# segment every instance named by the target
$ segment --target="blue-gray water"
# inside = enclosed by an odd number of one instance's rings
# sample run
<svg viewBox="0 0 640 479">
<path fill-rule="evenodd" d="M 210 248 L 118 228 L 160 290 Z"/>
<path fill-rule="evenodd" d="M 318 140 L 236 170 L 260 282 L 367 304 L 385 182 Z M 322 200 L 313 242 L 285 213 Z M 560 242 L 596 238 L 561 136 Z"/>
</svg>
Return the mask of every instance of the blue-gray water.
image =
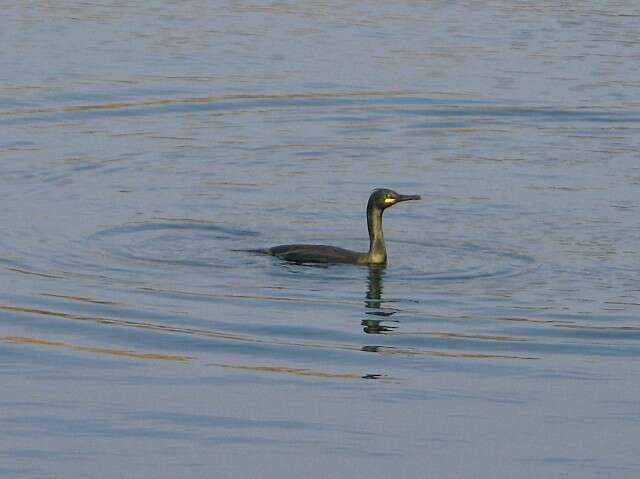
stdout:
<svg viewBox="0 0 640 479">
<path fill-rule="evenodd" d="M 640 252 L 640 8 L 635 1 L 527 2 L 102 2 L 8 2 L 0 19 L 0 222 L 0 476 L 24 478 L 85 477 L 187 478 L 240 477 L 636 478 L 640 472 Z M 351 266 L 314 267 L 289 264 L 242 251 L 291 242 L 319 242 L 363 250 L 367 245 L 364 205 L 372 188 L 381 186 L 423 195 L 423 200 L 395 206 L 384 215 L 390 262 L 383 271 Z"/>
</svg>

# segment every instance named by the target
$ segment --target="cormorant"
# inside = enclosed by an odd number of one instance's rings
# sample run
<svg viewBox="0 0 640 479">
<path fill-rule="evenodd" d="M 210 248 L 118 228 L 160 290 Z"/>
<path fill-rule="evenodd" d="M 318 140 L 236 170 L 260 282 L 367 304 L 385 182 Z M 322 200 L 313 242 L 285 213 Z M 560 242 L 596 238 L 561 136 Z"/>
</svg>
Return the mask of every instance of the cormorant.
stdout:
<svg viewBox="0 0 640 479">
<path fill-rule="evenodd" d="M 364 265 L 379 265 L 386 264 L 387 256 L 382 227 L 382 216 L 385 209 L 397 203 L 409 200 L 420 200 L 420 195 L 401 195 L 389 189 L 377 189 L 372 192 L 367 204 L 367 221 L 370 243 L 369 252 L 361 253 L 333 246 L 299 244 L 275 246 L 261 251 L 267 254 L 275 256 L 287 261 L 298 263 L 346 263 Z"/>
</svg>

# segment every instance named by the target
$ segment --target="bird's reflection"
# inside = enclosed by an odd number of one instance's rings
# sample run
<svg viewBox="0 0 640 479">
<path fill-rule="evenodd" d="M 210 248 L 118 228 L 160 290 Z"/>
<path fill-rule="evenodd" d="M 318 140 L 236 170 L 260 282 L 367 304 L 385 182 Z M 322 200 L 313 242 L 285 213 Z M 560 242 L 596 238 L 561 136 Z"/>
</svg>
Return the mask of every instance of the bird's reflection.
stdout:
<svg viewBox="0 0 640 479">
<path fill-rule="evenodd" d="M 389 310 L 382 307 L 383 277 L 385 273 L 385 266 L 370 266 L 368 273 L 368 285 L 365 303 L 365 314 L 380 317 L 388 317 L 396 313 L 396 311 Z M 390 332 L 398 327 L 389 323 L 397 323 L 397 321 L 386 319 L 364 319 L 361 323 L 364 332 L 368 334 L 382 334 Z"/>
</svg>

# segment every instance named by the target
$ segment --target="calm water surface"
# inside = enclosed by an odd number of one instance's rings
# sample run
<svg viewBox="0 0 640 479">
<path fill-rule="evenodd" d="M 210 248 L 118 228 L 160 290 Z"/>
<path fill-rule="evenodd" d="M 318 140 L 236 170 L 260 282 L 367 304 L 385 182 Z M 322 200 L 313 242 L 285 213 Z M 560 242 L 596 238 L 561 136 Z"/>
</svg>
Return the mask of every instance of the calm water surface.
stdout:
<svg viewBox="0 0 640 479">
<path fill-rule="evenodd" d="M 0 73 L 0 365 L 0 473 L 5 477 L 203 477 L 337 477 L 636 478 L 640 472 L 640 318 L 640 9 L 636 2 L 448 2 L 253 3 L 157 2 L 141 5 L 115 1 L 99 3 L 69 2 L 10 3 L 0 21 L 3 42 Z M 362 250 L 368 247 L 364 207 L 371 188 L 383 186 L 424 198 L 392 208 L 384 217 L 390 262 L 386 268 L 294 265 L 244 251 L 289 242 L 319 242 Z"/>
</svg>

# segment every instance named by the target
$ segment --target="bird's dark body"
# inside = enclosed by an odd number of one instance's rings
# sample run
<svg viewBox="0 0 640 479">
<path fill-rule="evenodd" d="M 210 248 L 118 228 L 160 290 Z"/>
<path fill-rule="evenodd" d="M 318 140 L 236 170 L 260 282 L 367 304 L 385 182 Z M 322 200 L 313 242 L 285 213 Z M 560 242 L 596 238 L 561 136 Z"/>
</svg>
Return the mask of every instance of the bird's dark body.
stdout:
<svg viewBox="0 0 640 479">
<path fill-rule="evenodd" d="M 360 253 L 335 246 L 302 244 L 282 245 L 263 250 L 259 252 L 275 256 L 286 261 L 297 263 L 311 263 L 326 264 L 343 263 L 365 265 L 384 265 L 387 261 L 387 255 L 382 227 L 382 216 L 385 209 L 400 202 L 420 199 L 420 195 L 401 195 L 389 189 L 375 189 L 367 202 L 367 223 L 370 242 L 368 253 Z"/>
<path fill-rule="evenodd" d="M 282 245 L 270 248 L 265 251 L 266 253 L 287 261 L 298 263 L 323 263 L 330 264 L 335 263 L 366 264 L 366 254 L 353 251 L 338 247 L 325 245 L 294 244 L 292 245 Z"/>
</svg>

